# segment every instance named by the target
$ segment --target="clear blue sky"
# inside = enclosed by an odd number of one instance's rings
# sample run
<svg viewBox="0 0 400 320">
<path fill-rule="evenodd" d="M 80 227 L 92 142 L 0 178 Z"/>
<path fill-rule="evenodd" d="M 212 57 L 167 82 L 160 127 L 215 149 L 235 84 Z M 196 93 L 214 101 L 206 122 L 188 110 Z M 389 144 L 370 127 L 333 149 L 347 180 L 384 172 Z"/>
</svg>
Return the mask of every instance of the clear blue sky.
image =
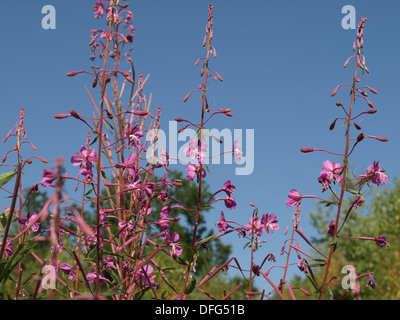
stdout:
<svg viewBox="0 0 400 320">
<path fill-rule="evenodd" d="M 398 57 L 400 51 L 398 15 L 400 5 L 398 1 L 258 1 L 216 0 L 211 2 L 214 6 L 214 45 L 219 56 L 210 63 L 224 78 L 224 83 L 212 82 L 209 92 L 209 100 L 221 108 L 232 108 L 233 118 L 218 118 L 210 123 L 210 128 L 255 129 L 255 166 L 252 175 L 235 176 L 235 165 L 210 166 L 212 174 L 206 178 L 213 190 L 219 189 L 226 180 L 230 179 L 237 189 L 235 195 L 238 205 L 233 211 L 223 208 L 227 218 L 246 224 L 252 212 L 249 202 L 256 204 L 262 213 L 276 213 L 281 227 L 260 250 L 260 256 L 272 251 L 278 257 L 284 238 L 283 231 L 291 221 L 293 210 L 284 206 L 288 191 L 294 187 L 304 194 L 321 195 L 321 185 L 316 181 L 324 160 L 340 161 L 340 159 L 321 153 L 303 154 L 298 151 L 302 147 L 323 148 L 338 152 L 344 151 L 344 133 L 339 129 L 332 132 L 328 129 L 332 120 L 341 114 L 335 104 L 337 100 L 348 103 L 347 91 L 333 98 L 329 95 L 338 84 L 352 81 L 352 69 L 343 69 L 343 63 L 351 55 L 355 31 L 342 29 L 341 23 L 343 16 L 341 10 L 344 5 L 355 5 L 357 20 L 361 16 L 368 18 L 365 29 L 364 50 L 370 72 L 363 83 L 377 89 L 379 94 L 370 98 L 379 110 L 375 115 L 362 117 L 359 122 L 365 135 L 385 136 L 391 140 L 386 144 L 370 139 L 361 144 L 352 159 L 358 172 L 364 171 L 376 158 L 392 178 L 399 176 L 400 114 L 398 97 L 400 64 Z M 17 4 L 10 1 L 3 3 L 0 15 L 0 32 L 4 43 L 0 52 L 0 88 L 1 98 L 0 137 L 4 137 L 17 120 L 20 108 L 26 109 L 26 126 L 28 137 L 39 148 L 35 154 L 49 159 L 49 165 L 33 164 L 24 178 L 27 185 L 40 181 L 42 173 L 60 155 L 68 160 L 85 142 L 87 130 L 81 124 L 71 119 L 57 120 L 52 117 L 57 113 L 67 113 L 70 107 L 83 114 L 91 114 L 91 105 L 83 86 L 91 87 L 92 79 L 86 76 L 70 78 L 65 75 L 68 71 L 90 69 L 89 31 L 103 26 L 92 15 L 93 1 L 20 0 Z M 148 96 L 152 92 L 152 107 L 161 106 L 163 126 L 176 117 L 198 119 L 201 109 L 194 99 L 185 105 L 182 98 L 200 83 L 199 68 L 194 66 L 194 61 L 203 54 L 202 42 L 207 21 L 208 1 L 146 1 L 132 1 L 130 8 L 134 12 L 133 23 L 136 29 L 133 55 L 136 71 L 151 75 L 145 89 Z M 45 30 L 41 28 L 42 7 L 49 4 L 56 8 L 56 30 Z M 246 265 L 243 242 L 234 235 L 225 239 L 234 244 L 234 254 Z M 303 229 L 312 233 L 307 213 L 314 205 L 314 201 L 303 201 Z M 211 227 L 218 221 L 220 210 L 214 210 L 207 219 Z M 1 144 L 0 151 L 2 156 L 13 144 Z M 76 168 L 66 167 L 72 176 L 76 176 Z M 184 170 L 183 166 L 176 165 L 176 169 Z"/>
</svg>

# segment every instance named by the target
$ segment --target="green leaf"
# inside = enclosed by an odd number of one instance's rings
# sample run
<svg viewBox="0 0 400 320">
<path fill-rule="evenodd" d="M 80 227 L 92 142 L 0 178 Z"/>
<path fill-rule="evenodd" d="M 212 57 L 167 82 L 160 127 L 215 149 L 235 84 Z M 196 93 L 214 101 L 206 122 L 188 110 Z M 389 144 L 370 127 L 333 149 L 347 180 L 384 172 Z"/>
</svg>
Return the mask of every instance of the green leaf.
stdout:
<svg viewBox="0 0 400 320">
<path fill-rule="evenodd" d="M 194 277 L 190 277 L 192 278 L 191 281 L 190 285 L 186 287 L 185 292 L 186 294 L 190 294 L 194 289 L 196 285 L 196 279 Z"/>
<path fill-rule="evenodd" d="M 17 174 L 16 171 L 11 171 L 13 172 L 4 173 L 0 175 L 0 187 L 4 186 L 7 183 Z"/>
<path fill-rule="evenodd" d="M 197 245 L 202 245 L 204 243 L 209 241 L 215 237 L 215 235 L 213 235 L 208 237 L 207 237 L 199 241 Z"/>
</svg>

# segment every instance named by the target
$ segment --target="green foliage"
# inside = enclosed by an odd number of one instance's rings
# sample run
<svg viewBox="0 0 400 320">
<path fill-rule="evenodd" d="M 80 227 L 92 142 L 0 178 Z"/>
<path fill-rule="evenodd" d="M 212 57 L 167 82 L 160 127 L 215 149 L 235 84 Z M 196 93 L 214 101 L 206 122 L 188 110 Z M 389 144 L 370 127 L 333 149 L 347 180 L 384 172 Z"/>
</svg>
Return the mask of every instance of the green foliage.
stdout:
<svg viewBox="0 0 400 320">
<path fill-rule="evenodd" d="M 374 241 L 364 241 L 356 239 L 337 238 L 337 249 L 334 254 L 330 269 L 329 279 L 333 276 L 337 277 L 330 286 L 334 299 L 340 299 L 345 290 L 341 287 L 341 281 L 348 273 L 341 273 L 342 267 L 346 265 L 353 265 L 356 269 L 357 276 L 369 272 L 374 272 L 373 277 L 376 282 L 376 288 L 366 287 L 367 277 L 358 280 L 361 290 L 360 295 L 362 299 L 371 300 L 391 299 L 396 300 L 400 299 L 400 285 L 398 280 L 400 276 L 400 240 L 398 236 L 398 231 L 400 227 L 400 181 L 396 180 L 391 187 L 384 188 L 375 188 L 374 197 L 366 202 L 365 207 L 352 210 L 347 221 L 340 234 L 344 236 L 353 237 L 365 236 L 369 237 L 386 236 L 391 246 L 379 248 Z M 314 242 L 318 243 L 318 247 L 325 252 L 330 238 L 326 233 L 327 227 L 335 215 L 335 207 L 325 208 L 318 204 L 316 211 L 310 214 L 313 225 L 319 233 Z M 291 283 L 291 287 L 300 287 L 312 293 L 316 292 L 307 279 L 296 276 Z M 322 279 L 324 268 L 314 269 L 318 282 Z M 348 208 L 353 197 L 345 199 L 347 204 L 343 208 Z M 354 295 L 350 292 L 343 298 L 352 300 Z M 315 294 L 310 299 L 317 299 L 319 295 Z"/>
</svg>

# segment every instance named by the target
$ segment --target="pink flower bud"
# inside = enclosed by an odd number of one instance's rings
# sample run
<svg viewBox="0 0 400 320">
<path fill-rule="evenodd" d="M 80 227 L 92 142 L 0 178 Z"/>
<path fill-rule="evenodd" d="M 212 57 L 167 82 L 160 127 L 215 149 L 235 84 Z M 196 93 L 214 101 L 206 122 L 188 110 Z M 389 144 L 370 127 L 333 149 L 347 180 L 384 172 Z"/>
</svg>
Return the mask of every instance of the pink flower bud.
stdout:
<svg viewBox="0 0 400 320">
<path fill-rule="evenodd" d="M 56 114 L 55 113 L 54 118 L 58 119 L 62 119 L 67 118 L 71 116 L 71 114 Z"/>
<path fill-rule="evenodd" d="M 315 150 L 312 148 L 303 147 L 305 148 L 301 148 L 300 151 L 304 153 L 314 152 L 313 151 Z"/>
<path fill-rule="evenodd" d="M 148 112 L 146 111 L 134 111 L 133 114 L 136 115 L 143 116 L 148 114 Z"/>
<path fill-rule="evenodd" d="M 72 109 L 70 109 L 70 114 L 74 117 L 78 119 L 80 119 L 80 116 Z"/>
<path fill-rule="evenodd" d="M 85 71 L 77 71 L 75 72 L 68 72 L 66 75 L 71 77 L 83 72 Z"/>
</svg>

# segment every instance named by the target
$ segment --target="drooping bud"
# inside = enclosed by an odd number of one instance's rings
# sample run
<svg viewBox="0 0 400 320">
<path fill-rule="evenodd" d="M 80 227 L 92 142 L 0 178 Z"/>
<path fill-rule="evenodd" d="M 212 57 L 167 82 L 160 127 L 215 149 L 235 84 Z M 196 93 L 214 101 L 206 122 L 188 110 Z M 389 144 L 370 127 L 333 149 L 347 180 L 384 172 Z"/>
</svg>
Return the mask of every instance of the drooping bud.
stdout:
<svg viewBox="0 0 400 320">
<path fill-rule="evenodd" d="M 301 148 L 300 151 L 304 153 L 314 152 L 313 151 L 315 150 L 312 148 L 303 147 L 305 148 Z"/>
<path fill-rule="evenodd" d="M 55 113 L 54 118 L 58 119 L 62 119 L 67 118 L 71 116 L 71 114 L 56 114 Z"/>
<path fill-rule="evenodd" d="M 77 112 L 72 109 L 70 109 L 70 114 L 77 119 L 80 119 L 80 116 L 76 113 Z"/>
<path fill-rule="evenodd" d="M 184 97 L 183 102 L 186 102 L 188 99 L 190 95 L 190 93 L 188 94 Z"/>
<path fill-rule="evenodd" d="M 337 119 L 335 119 L 331 124 L 329 128 L 329 130 L 333 130 L 335 126 Z"/>
<path fill-rule="evenodd" d="M 70 77 L 74 76 L 80 73 L 85 72 L 83 71 L 77 71 L 75 72 L 71 71 L 73 72 L 68 72 L 66 75 Z"/>
<path fill-rule="evenodd" d="M 357 125 L 359 124 L 354 123 L 354 127 L 355 126 L 357 130 L 361 130 L 361 126 Z"/>
<path fill-rule="evenodd" d="M 363 140 L 365 136 L 364 135 L 362 132 L 358 135 L 357 140 L 357 142 L 359 142 Z"/>
</svg>

